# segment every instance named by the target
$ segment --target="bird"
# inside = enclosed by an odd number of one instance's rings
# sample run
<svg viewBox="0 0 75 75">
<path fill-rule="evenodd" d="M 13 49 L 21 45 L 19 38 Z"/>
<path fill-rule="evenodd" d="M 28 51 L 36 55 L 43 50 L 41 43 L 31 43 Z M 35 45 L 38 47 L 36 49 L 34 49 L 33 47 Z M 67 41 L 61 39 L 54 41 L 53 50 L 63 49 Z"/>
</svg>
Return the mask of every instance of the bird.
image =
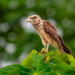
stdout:
<svg viewBox="0 0 75 75">
<path fill-rule="evenodd" d="M 44 44 L 44 49 L 47 49 L 48 50 L 50 44 L 54 47 L 58 49 L 60 49 L 58 50 L 62 53 L 60 54 L 65 54 L 66 53 L 71 55 L 71 51 L 65 46 L 64 42 L 57 32 L 55 28 L 52 23 L 46 20 L 44 20 L 38 15 L 31 15 L 33 16 L 29 16 L 27 20 L 25 21 L 26 23 L 29 22 L 31 23 L 33 27 L 38 33 L 42 41 L 43 46 Z"/>
</svg>

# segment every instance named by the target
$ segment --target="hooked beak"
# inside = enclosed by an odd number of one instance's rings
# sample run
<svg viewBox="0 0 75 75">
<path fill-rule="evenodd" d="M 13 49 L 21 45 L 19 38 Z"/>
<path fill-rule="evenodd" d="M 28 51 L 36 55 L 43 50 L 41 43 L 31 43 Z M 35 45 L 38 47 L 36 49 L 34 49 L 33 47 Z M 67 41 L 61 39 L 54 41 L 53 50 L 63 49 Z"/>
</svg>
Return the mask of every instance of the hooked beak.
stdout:
<svg viewBox="0 0 75 75">
<path fill-rule="evenodd" d="M 25 22 L 28 23 L 26 22 L 30 22 L 30 21 L 29 17 Z"/>
</svg>

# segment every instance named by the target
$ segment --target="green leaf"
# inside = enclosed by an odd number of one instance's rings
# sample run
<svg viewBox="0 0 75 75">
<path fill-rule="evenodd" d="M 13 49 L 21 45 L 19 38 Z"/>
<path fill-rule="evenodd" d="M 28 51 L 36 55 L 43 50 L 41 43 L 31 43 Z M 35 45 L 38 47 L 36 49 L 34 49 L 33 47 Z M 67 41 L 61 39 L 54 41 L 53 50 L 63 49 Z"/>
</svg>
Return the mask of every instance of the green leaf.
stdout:
<svg viewBox="0 0 75 75">
<path fill-rule="evenodd" d="M 10 65 L 5 67 L 1 69 L 0 70 L 0 75 L 25 75 L 23 74 L 28 75 L 32 75 L 33 73 L 34 72 L 30 69 L 25 68 L 21 65 L 16 64 L 14 65 Z"/>
<path fill-rule="evenodd" d="M 36 54 L 38 52 L 36 50 L 32 50 L 32 52 L 28 55 L 26 59 L 22 60 L 21 65 L 27 68 L 32 68 L 32 63 L 31 56 L 32 54 Z"/>
<path fill-rule="evenodd" d="M 75 66 L 75 60 L 72 55 L 67 54 L 67 58 L 68 57 L 71 64 L 71 66 Z"/>
<path fill-rule="evenodd" d="M 54 50 L 51 51 L 45 54 L 45 56 L 52 55 L 54 54 Z"/>
<path fill-rule="evenodd" d="M 42 60 L 43 62 L 44 56 L 44 55 L 32 54 L 32 59 L 31 57 L 32 61 L 32 64 L 35 69 L 37 67 L 37 63 L 38 65 Z"/>
<path fill-rule="evenodd" d="M 20 68 L 16 68 L 12 70 L 5 75 L 20 75 Z"/>
<path fill-rule="evenodd" d="M 61 73 L 54 71 L 52 71 L 48 74 L 51 75 L 63 75 Z"/>
<path fill-rule="evenodd" d="M 44 74 L 44 72 L 47 73 L 46 71 L 48 70 L 49 64 L 50 63 L 44 63 L 44 58 L 45 56 L 44 55 L 32 54 L 32 64 L 35 71 L 36 73 L 37 71 L 38 75 L 40 74 Z"/>
<path fill-rule="evenodd" d="M 15 74 L 19 74 L 20 73 L 20 69 L 23 69 L 23 66 L 16 64 L 14 65 L 10 65 L 0 69 L 0 75 L 6 75 L 4 74 L 10 75 L 10 73 Z"/>
</svg>

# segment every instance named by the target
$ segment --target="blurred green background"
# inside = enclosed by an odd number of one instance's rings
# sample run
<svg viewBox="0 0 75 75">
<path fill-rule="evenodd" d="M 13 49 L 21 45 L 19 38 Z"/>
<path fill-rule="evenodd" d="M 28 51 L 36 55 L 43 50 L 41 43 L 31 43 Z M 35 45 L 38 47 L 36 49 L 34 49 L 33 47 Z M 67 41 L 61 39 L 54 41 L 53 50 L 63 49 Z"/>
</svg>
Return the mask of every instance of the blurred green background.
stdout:
<svg viewBox="0 0 75 75">
<path fill-rule="evenodd" d="M 74 57 L 75 59 L 75 0 L 0 0 L 0 68 L 10 64 L 19 63 L 28 55 L 31 50 L 36 49 L 38 51 L 40 51 L 41 50 L 43 46 L 41 42 L 41 40 L 39 36 L 30 23 L 25 23 L 25 19 L 26 20 L 28 16 L 38 14 L 42 19 L 49 20 L 56 28 L 58 33 L 63 39 L 67 47 L 71 50 L 72 54 Z M 51 46 L 50 46 L 49 50 L 50 48 L 50 50 L 55 49 Z"/>
</svg>

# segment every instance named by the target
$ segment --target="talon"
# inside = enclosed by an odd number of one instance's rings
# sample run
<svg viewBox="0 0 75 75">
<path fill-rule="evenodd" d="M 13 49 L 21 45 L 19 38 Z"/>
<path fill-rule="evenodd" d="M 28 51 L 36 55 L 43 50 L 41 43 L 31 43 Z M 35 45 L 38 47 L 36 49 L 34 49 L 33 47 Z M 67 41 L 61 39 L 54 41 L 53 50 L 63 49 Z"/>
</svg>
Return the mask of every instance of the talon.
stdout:
<svg viewBox="0 0 75 75">
<path fill-rule="evenodd" d="M 44 53 L 44 47 L 42 52 Z"/>
</svg>

